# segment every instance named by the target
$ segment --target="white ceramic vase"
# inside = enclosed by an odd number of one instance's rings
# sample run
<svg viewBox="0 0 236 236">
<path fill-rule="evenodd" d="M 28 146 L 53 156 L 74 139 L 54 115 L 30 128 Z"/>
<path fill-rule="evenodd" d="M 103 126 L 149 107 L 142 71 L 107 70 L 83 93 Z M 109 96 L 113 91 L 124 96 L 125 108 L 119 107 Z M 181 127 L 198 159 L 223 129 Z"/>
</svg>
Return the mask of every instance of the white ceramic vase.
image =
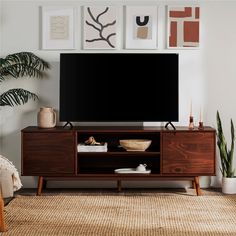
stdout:
<svg viewBox="0 0 236 236">
<path fill-rule="evenodd" d="M 48 107 L 41 107 L 39 112 L 38 113 L 38 127 L 43 128 L 52 128 L 56 126 L 56 114 L 54 110 L 52 109 L 54 108 Z"/>
<path fill-rule="evenodd" d="M 224 177 L 222 179 L 222 192 L 225 194 L 236 194 L 236 177 L 232 178 L 228 178 Z"/>
</svg>

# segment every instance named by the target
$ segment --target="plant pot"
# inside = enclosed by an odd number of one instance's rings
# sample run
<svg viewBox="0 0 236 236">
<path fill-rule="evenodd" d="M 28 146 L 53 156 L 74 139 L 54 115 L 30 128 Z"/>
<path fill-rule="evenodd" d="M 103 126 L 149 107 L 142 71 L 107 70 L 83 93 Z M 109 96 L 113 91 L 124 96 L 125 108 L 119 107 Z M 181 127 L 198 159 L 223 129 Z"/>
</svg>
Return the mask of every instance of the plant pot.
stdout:
<svg viewBox="0 0 236 236">
<path fill-rule="evenodd" d="M 223 177 L 222 180 L 222 192 L 226 194 L 236 194 L 236 177 L 230 178 Z"/>
</svg>

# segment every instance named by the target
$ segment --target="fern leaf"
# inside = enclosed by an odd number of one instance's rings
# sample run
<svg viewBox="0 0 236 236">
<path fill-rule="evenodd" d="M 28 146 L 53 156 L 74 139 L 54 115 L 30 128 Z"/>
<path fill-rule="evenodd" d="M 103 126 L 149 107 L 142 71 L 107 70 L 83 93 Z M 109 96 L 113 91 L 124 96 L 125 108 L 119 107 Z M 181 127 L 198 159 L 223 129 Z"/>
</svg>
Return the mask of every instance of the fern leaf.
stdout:
<svg viewBox="0 0 236 236">
<path fill-rule="evenodd" d="M 15 88 L 17 89 L 12 89 L 7 91 L 0 95 L 0 106 L 11 106 L 20 105 L 24 104 L 28 102 L 28 100 L 32 99 L 33 100 L 37 100 L 38 98 L 39 97 L 35 94 L 21 88 Z"/>
</svg>

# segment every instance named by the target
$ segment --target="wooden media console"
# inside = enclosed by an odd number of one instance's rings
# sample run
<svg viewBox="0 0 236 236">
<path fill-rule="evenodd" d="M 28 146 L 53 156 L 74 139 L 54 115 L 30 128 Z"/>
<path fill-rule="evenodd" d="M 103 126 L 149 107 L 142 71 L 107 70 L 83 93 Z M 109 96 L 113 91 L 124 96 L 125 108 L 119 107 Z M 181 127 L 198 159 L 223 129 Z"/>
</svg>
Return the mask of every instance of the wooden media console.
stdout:
<svg viewBox="0 0 236 236">
<path fill-rule="evenodd" d="M 178 127 L 174 130 L 167 129 L 163 127 L 135 127 L 131 126 L 117 127 L 104 126 L 88 127 L 81 126 L 70 129 L 61 127 L 49 129 L 43 129 L 36 127 L 28 127 L 22 130 L 22 176 L 39 176 L 37 194 L 41 194 L 43 188 L 49 180 L 116 180 L 119 191 L 121 190 L 121 182 L 125 180 L 191 180 L 198 196 L 201 194 L 198 176 L 211 176 L 215 175 L 215 155 L 216 143 L 215 138 L 216 134 L 214 129 L 210 127 L 205 127 L 201 130 L 197 129 L 190 130 L 186 127 Z M 119 146 L 119 139 L 149 139 L 153 141 L 150 146 L 145 152 L 135 151 L 130 152 L 125 150 Z M 77 152 L 77 145 L 86 140 L 93 135 L 98 142 L 108 142 L 108 152 Z M 145 163 L 152 173 L 148 174 L 117 174 L 113 171 L 118 168 L 134 168 L 141 163 Z"/>
</svg>

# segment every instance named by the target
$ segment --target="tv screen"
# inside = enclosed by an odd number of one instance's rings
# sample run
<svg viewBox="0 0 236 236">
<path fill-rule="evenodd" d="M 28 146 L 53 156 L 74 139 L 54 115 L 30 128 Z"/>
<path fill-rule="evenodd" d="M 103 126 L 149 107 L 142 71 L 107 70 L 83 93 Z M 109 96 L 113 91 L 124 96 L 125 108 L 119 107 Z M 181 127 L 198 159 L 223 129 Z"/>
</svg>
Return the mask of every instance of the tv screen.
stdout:
<svg viewBox="0 0 236 236">
<path fill-rule="evenodd" d="M 83 122 L 132 122 L 145 122 L 178 121 L 178 54 L 168 53 L 169 54 L 151 53 L 64 53 L 60 55 L 60 121 Z"/>
</svg>

